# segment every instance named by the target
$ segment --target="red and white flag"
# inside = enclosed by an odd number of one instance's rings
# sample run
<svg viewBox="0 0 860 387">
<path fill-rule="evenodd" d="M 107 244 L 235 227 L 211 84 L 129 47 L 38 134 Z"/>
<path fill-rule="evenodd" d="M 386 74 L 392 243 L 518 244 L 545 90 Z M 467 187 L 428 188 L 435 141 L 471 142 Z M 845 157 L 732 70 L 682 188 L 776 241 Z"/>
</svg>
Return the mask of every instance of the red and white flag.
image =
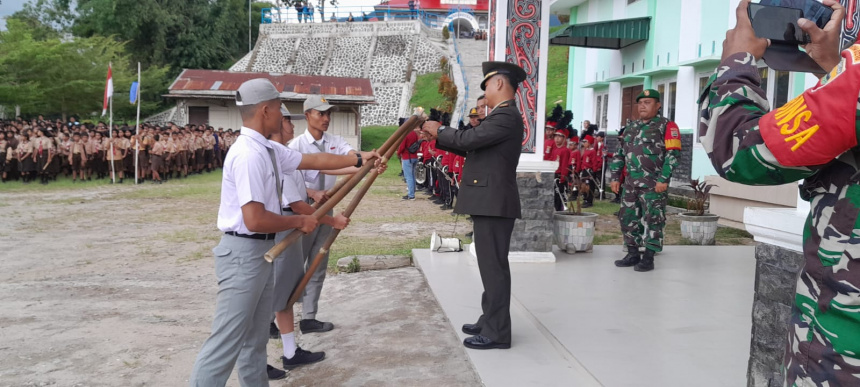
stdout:
<svg viewBox="0 0 860 387">
<path fill-rule="evenodd" d="M 110 63 L 109 65 L 107 76 L 107 81 L 104 94 L 103 110 L 102 115 L 103 116 L 106 114 L 109 106 L 109 101 L 112 96 L 114 91 L 113 87 L 112 76 L 112 71 Z"/>
</svg>

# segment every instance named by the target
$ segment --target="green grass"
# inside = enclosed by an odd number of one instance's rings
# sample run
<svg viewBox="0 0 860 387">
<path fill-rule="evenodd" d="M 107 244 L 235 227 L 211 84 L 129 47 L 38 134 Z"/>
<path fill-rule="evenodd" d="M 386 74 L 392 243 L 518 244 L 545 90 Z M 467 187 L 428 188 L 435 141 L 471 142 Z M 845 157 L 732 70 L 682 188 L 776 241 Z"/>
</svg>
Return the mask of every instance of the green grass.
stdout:
<svg viewBox="0 0 860 387">
<path fill-rule="evenodd" d="M 595 213 L 599 215 L 605 215 L 614 216 L 614 213 L 618 211 L 621 205 L 612 203 L 608 201 L 595 200 L 593 207 L 587 208 L 583 208 L 582 211 L 585 212 Z"/>
<path fill-rule="evenodd" d="M 413 91 L 413 94 L 409 104 L 413 107 L 423 107 L 428 114 L 431 108 L 436 108 L 445 104 L 445 98 L 438 91 L 439 80 L 443 74 L 440 72 L 417 76 Z"/>
<path fill-rule="evenodd" d="M 548 116 L 557 103 L 566 109 L 569 54 L 569 47 L 565 46 L 551 45 L 549 48 L 547 72 L 546 97 L 546 105 Z M 550 33 L 568 26 L 565 25 L 550 28 Z"/>
<path fill-rule="evenodd" d="M 331 248 L 328 266 L 329 270 L 336 270 L 337 260 L 346 256 L 359 255 L 400 255 L 411 256 L 412 249 L 419 248 L 429 248 L 429 237 L 425 237 L 412 239 L 395 239 L 381 238 L 371 239 L 343 236 L 339 236 L 337 241 Z"/>
<path fill-rule="evenodd" d="M 725 238 L 731 239 L 744 238 L 752 239 L 753 235 L 744 230 L 730 227 L 719 227 L 716 234 L 716 238 L 720 239 Z"/>
</svg>

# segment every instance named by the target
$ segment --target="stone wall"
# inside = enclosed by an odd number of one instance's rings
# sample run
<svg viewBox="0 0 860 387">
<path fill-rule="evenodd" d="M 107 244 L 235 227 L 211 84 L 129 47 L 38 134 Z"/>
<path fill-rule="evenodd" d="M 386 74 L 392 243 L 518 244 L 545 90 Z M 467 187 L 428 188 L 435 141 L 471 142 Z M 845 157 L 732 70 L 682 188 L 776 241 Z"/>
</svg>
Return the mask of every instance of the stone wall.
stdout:
<svg viewBox="0 0 860 387">
<path fill-rule="evenodd" d="M 516 221 L 511 240 L 511 251 L 551 252 L 553 244 L 553 190 L 554 174 L 550 172 L 518 172 L 517 179 L 522 210 L 522 218 Z"/>
<path fill-rule="evenodd" d="M 376 125 L 396 125 L 399 117 L 408 113 L 408 102 L 411 97 L 414 75 L 437 71 L 443 52 L 427 38 L 417 21 L 389 22 L 298 24 L 273 23 L 260 25 L 260 40 L 252 53 L 243 58 L 231 67 L 231 71 L 242 71 L 249 67 L 250 71 L 345 77 L 365 77 L 370 79 L 378 104 L 361 107 L 361 126 Z"/>
<path fill-rule="evenodd" d="M 767 244 L 759 243 L 756 248 L 755 296 L 752 314 L 752 333 L 748 371 L 748 387 L 775 387 L 784 385 L 781 372 L 792 306 L 794 302 L 797 276 L 804 263 L 802 253 Z"/>
</svg>

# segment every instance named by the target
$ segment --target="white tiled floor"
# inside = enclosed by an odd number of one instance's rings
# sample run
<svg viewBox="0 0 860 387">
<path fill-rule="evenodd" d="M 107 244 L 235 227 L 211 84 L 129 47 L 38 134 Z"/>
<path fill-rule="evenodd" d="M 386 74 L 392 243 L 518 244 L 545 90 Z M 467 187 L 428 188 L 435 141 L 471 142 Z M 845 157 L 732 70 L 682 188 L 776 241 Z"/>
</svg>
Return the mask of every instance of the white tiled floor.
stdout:
<svg viewBox="0 0 860 387">
<path fill-rule="evenodd" d="M 596 246 L 593 253 L 566 254 L 557 252 L 557 263 L 512 264 L 513 288 L 512 311 L 513 349 L 484 351 L 466 350 L 486 386 L 745 386 L 748 358 L 755 265 L 754 247 L 718 247 L 670 246 L 656 258 L 657 269 L 647 274 L 614 267 L 613 261 L 623 256 L 620 246 Z M 413 250 L 414 257 L 455 330 L 465 339 L 460 327 L 463 323 L 474 322 L 480 314 L 481 283 L 475 259 L 467 253 L 432 253 L 428 250 Z"/>
</svg>

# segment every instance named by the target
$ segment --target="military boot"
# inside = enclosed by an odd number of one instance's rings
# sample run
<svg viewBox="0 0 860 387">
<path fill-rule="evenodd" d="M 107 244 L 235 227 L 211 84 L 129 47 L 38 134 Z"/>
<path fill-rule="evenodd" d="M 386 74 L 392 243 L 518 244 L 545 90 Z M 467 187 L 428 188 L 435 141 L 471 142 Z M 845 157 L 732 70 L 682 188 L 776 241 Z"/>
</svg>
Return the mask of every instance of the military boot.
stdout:
<svg viewBox="0 0 860 387">
<path fill-rule="evenodd" d="M 647 248 L 641 260 L 634 268 L 635 271 L 640 272 L 645 272 L 650 271 L 654 269 L 654 256 L 655 252 Z"/>
<path fill-rule="evenodd" d="M 614 261 L 617 267 L 629 267 L 637 265 L 640 261 L 640 256 L 638 246 L 629 245 L 627 249 L 628 253 L 623 259 Z"/>
</svg>

